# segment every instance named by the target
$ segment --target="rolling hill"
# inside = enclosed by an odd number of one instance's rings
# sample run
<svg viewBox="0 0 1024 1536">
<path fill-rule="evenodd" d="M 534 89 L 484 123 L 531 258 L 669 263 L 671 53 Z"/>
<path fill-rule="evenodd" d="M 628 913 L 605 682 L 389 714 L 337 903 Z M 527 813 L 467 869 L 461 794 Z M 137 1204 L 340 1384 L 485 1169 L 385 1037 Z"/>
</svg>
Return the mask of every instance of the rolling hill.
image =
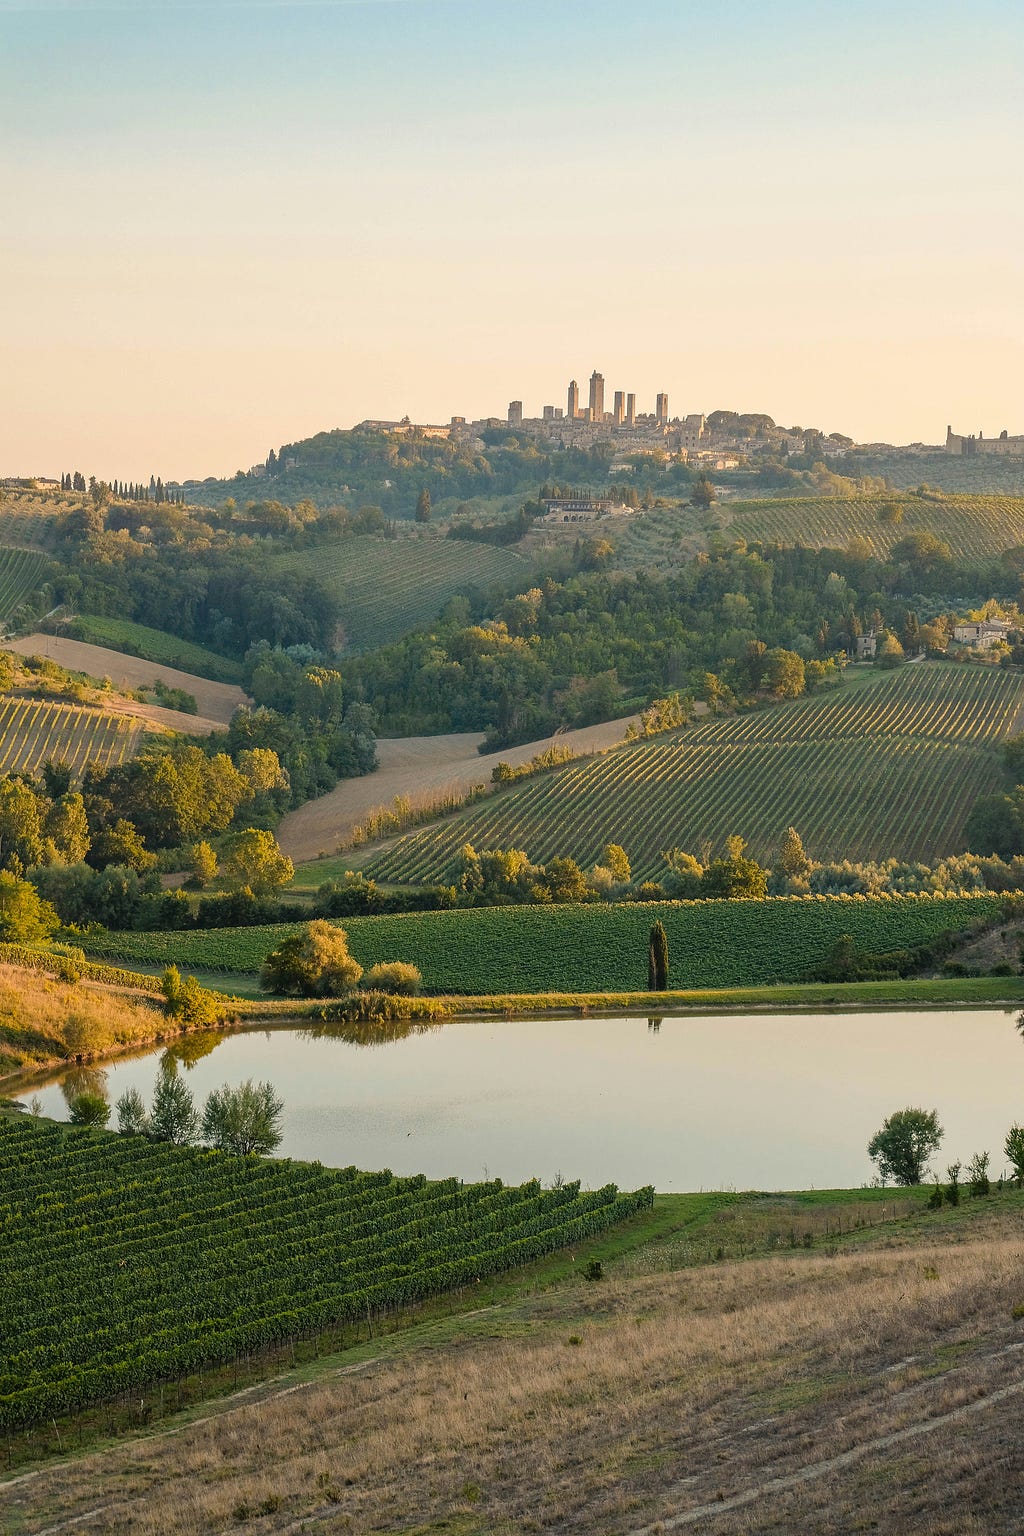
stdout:
<svg viewBox="0 0 1024 1536">
<path fill-rule="evenodd" d="M 830 694 L 739 716 L 706 720 L 683 731 L 619 749 L 524 782 L 459 815 L 406 836 L 363 859 L 366 873 L 382 881 L 411 884 L 445 879 L 461 846 L 524 848 L 536 861 L 567 854 L 589 867 L 610 840 L 622 844 L 632 860 L 634 877 L 656 877 L 663 869 L 661 850 L 676 846 L 695 851 L 705 840 L 718 850 L 736 832 L 748 839 L 755 857 L 769 857 L 788 825 L 795 825 L 815 859 L 899 858 L 931 861 L 964 849 L 964 822 L 976 797 L 996 789 L 1001 775 L 994 745 L 1016 727 L 1024 699 L 1024 677 L 988 669 L 925 661 Z"/>
<path fill-rule="evenodd" d="M 894 545 L 912 533 L 927 531 L 949 544 L 954 555 L 968 561 L 1024 544 L 1024 497 L 1003 495 L 945 495 L 906 492 L 858 497 L 806 497 L 744 500 L 720 504 L 716 511 L 725 530 L 749 540 L 815 547 L 845 547 L 853 538 L 865 540 L 875 555 L 883 558 Z M 884 521 L 882 512 L 894 503 L 903 509 L 899 522 Z"/>
<path fill-rule="evenodd" d="M 360 650 L 390 642 L 432 621 L 450 597 L 473 588 L 487 589 L 494 586 L 511 590 L 528 582 L 531 568 L 522 556 L 504 548 L 444 538 L 432 533 L 388 539 L 373 537 L 351 538 L 337 544 L 280 557 L 278 565 L 315 576 L 339 599 L 346 650 Z"/>
</svg>

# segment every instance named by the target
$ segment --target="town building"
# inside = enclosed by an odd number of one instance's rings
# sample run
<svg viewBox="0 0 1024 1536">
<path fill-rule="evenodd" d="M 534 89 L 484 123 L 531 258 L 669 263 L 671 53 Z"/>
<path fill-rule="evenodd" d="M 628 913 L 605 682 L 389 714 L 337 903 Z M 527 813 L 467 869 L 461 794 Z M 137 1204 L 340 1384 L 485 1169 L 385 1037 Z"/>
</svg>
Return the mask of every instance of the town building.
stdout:
<svg viewBox="0 0 1024 1536">
<path fill-rule="evenodd" d="M 589 419 L 592 424 L 604 423 L 604 377 L 595 370 L 590 377 L 589 402 Z"/>
<path fill-rule="evenodd" d="M 514 400 L 509 402 L 507 419 L 509 427 L 521 427 L 523 423 L 523 404 L 521 400 Z"/>
<path fill-rule="evenodd" d="M 954 640 L 975 649 L 982 650 L 990 649 L 999 641 L 1003 641 L 1016 626 L 1004 620 L 989 619 L 977 622 L 966 622 L 955 624 L 953 632 Z"/>
<path fill-rule="evenodd" d="M 579 416 L 579 387 L 577 382 L 574 378 L 568 385 L 566 417 L 570 421 L 576 421 Z"/>
<path fill-rule="evenodd" d="M 951 426 L 947 425 L 945 448 L 947 454 L 967 456 L 985 455 L 990 456 L 1024 457 L 1024 435 L 1010 437 L 1005 429 L 995 438 L 985 438 L 981 431 L 976 435 L 953 434 Z"/>
</svg>

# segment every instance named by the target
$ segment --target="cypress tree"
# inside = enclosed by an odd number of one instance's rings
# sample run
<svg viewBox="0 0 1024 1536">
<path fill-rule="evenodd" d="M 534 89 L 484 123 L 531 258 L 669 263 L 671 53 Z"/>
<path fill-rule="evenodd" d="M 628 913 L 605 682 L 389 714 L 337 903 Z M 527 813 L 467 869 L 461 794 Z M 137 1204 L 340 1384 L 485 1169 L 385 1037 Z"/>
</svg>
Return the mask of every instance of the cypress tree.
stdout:
<svg viewBox="0 0 1024 1536">
<path fill-rule="evenodd" d="M 652 991 L 662 991 L 668 988 L 668 944 L 666 932 L 662 923 L 658 921 L 652 925 L 649 938 L 648 959 L 648 988 Z"/>
</svg>

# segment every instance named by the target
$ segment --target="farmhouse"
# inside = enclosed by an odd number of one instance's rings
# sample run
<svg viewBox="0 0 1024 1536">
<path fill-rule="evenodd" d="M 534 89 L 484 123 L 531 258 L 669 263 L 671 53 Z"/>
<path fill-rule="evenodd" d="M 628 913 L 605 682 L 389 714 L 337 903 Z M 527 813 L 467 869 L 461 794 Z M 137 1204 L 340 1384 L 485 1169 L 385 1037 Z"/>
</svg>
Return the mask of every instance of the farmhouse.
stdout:
<svg viewBox="0 0 1024 1536">
<path fill-rule="evenodd" d="M 568 522 L 589 521 L 605 515 L 628 513 L 631 509 L 624 504 L 615 502 L 608 498 L 599 498 L 586 496 L 550 498 L 544 500 L 548 517 Z"/>
<path fill-rule="evenodd" d="M 990 649 L 997 641 L 1004 640 L 1016 626 L 1004 620 L 988 619 L 984 621 L 959 623 L 954 626 L 953 637 L 958 642 L 980 650 Z"/>
</svg>

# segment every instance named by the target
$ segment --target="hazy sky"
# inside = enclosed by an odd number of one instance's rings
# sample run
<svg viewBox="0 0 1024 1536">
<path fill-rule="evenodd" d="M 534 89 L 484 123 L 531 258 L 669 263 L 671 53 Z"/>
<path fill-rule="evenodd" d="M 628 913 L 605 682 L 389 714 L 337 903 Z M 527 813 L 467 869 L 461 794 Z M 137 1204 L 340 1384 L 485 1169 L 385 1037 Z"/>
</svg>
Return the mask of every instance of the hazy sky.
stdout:
<svg viewBox="0 0 1024 1536">
<path fill-rule="evenodd" d="M 204 0 L 0 0 L 0 474 L 203 475 L 246 467 L 279 443 L 368 416 L 445 420 L 452 414 L 503 414 L 512 396 L 534 414 L 595 368 L 651 409 L 656 390 L 668 389 L 673 412 L 735 407 L 869 439 L 940 441 L 950 420 L 958 430 L 1024 432 L 1024 210 L 1024 7 L 1019 0 L 685 0 L 606 4 L 606 0 Z"/>
</svg>

